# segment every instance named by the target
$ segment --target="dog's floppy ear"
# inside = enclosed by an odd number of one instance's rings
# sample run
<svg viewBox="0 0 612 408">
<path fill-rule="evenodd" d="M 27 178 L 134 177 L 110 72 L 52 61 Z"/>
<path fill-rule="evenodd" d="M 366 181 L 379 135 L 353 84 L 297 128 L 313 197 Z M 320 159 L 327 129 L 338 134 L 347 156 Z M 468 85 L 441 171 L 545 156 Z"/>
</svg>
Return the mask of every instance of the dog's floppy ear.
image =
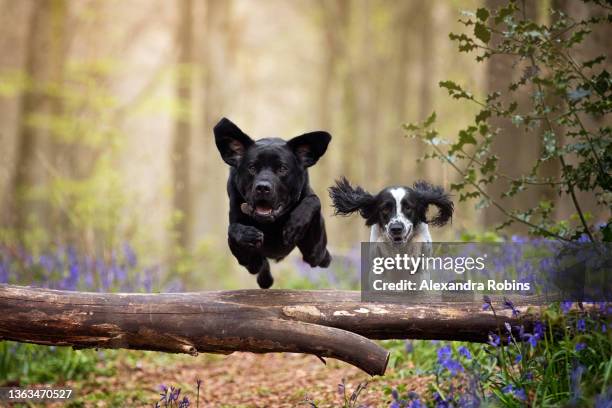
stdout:
<svg viewBox="0 0 612 408">
<path fill-rule="evenodd" d="M 360 215 L 367 220 L 371 218 L 374 214 L 376 198 L 359 186 L 353 188 L 344 176 L 340 180 L 336 180 L 336 185 L 329 188 L 329 194 L 333 202 L 333 206 L 335 211 L 335 215 L 347 216 L 359 210 Z"/>
<path fill-rule="evenodd" d="M 315 131 L 298 136 L 288 141 L 289 146 L 300 160 L 304 167 L 309 167 L 315 164 L 326 151 L 329 143 L 331 140 L 331 135 L 324 131 Z"/>
<path fill-rule="evenodd" d="M 436 226 L 441 226 L 447 223 L 452 217 L 454 205 L 450 198 L 449 194 L 445 192 L 443 188 L 439 186 L 434 186 L 424 181 L 419 181 L 414 184 L 413 189 L 417 196 L 418 201 L 428 206 L 433 205 L 438 208 L 438 212 L 435 217 L 427 221 L 427 223 Z"/>
<path fill-rule="evenodd" d="M 226 118 L 222 118 L 214 128 L 215 143 L 224 161 L 231 166 L 236 167 L 245 153 L 248 147 L 254 143 L 254 141 L 232 122 Z"/>
</svg>

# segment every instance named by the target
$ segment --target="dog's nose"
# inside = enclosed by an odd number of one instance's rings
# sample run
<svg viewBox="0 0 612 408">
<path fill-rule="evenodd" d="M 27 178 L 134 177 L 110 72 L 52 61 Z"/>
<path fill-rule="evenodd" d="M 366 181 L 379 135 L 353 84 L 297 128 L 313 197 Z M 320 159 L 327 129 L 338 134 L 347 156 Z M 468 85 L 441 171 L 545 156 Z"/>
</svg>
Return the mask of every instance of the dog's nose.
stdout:
<svg viewBox="0 0 612 408">
<path fill-rule="evenodd" d="M 271 183 L 266 181 L 261 181 L 256 184 L 255 188 L 256 192 L 257 193 L 261 195 L 266 195 L 271 193 L 272 187 Z"/>
<path fill-rule="evenodd" d="M 392 223 L 394 224 L 390 225 L 389 230 L 392 235 L 401 235 L 403 232 L 404 231 L 404 227 L 402 223 Z"/>
</svg>

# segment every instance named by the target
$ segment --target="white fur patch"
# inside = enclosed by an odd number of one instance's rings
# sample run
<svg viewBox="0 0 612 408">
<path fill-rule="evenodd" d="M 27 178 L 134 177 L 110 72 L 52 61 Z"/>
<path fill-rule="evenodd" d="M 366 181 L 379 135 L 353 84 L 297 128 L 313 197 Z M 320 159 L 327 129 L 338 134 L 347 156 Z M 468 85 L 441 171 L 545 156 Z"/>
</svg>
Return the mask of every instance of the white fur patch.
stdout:
<svg viewBox="0 0 612 408">
<path fill-rule="evenodd" d="M 406 195 L 408 191 L 404 188 L 392 188 L 390 191 L 396 202 L 396 210 L 395 214 L 386 225 L 385 228 L 388 235 L 390 226 L 394 223 L 399 222 L 404 226 L 404 230 L 407 236 L 412 233 L 413 225 L 411 221 L 406 217 L 402 211 L 402 206 L 401 201 Z"/>
</svg>

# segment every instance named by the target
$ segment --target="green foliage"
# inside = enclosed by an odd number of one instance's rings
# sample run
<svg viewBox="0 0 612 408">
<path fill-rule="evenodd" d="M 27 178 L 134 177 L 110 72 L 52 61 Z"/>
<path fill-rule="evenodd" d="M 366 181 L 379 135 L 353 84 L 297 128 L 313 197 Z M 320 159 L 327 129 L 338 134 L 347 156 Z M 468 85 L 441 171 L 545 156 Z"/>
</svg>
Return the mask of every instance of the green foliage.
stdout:
<svg viewBox="0 0 612 408">
<path fill-rule="evenodd" d="M 5 341 L 0 344 L 0 384 L 15 384 L 22 385 L 46 383 L 54 384 L 61 383 L 69 380 L 82 379 L 93 373 L 99 371 L 96 367 L 99 358 L 94 350 L 74 350 L 69 347 L 43 346 Z"/>
<path fill-rule="evenodd" d="M 607 319 L 588 318 L 588 314 L 574 311 L 568 312 L 557 305 L 547 309 L 544 314 L 545 323 L 538 322 L 531 333 L 522 326 L 510 327 L 502 324 L 490 338 L 490 344 L 479 344 L 459 342 L 413 341 L 389 341 L 382 344 L 391 351 L 390 366 L 395 368 L 395 376 L 401 379 L 416 375 L 429 375 L 433 378 L 427 395 L 419 395 L 431 406 L 503 406 L 512 407 L 535 406 L 559 406 L 570 401 L 575 406 L 594 406 L 597 400 L 611 402 L 612 348 Z M 396 395 L 411 395 L 414 390 L 407 381 L 395 389 Z M 394 389 L 386 386 L 385 393 L 389 396 Z M 497 312 L 490 307 L 491 313 Z"/>
<path fill-rule="evenodd" d="M 523 3 L 511 0 L 507 5 L 496 10 L 481 8 L 475 13 L 466 13 L 467 19 L 459 21 L 468 28 L 473 26 L 473 35 L 451 33 L 450 38 L 457 43 L 460 52 L 475 52 L 477 61 L 483 61 L 501 55 L 514 57 L 516 64 L 525 64 L 523 75 L 509 83 L 507 89 L 494 90 L 481 99 L 451 80 L 438 83 L 452 98 L 474 104 L 480 108 L 472 124 L 458 131 L 455 140 L 441 136 L 434 126 L 437 120 L 435 113 L 422 123 L 405 125 L 406 131 L 433 148 L 425 157 L 438 159 L 450 165 L 462 178 L 450 188 L 459 193 L 459 201 L 476 200 L 477 209 L 493 205 L 505 215 L 505 221 L 497 228 L 504 228 L 515 222 L 527 225 L 531 234 L 572 241 L 583 236 L 592 241 L 610 240 L 611 218 L 598 226 L 587 212 L 582 210 L 577 193 L 585 192 L 595 197 L 600 208 L 609 211 L 612 201 L 612 145 L 611 128 L 604 119 L 612 109 L 612 79 L 602 63 L 608 58 L 604 54 L 585 61 L 576 60 L 573 53 L 586 39 L 597 24 L 610 24 L 612 14 L 577 21 L 557 10 L 551 10 L 551 23 L 540 24 L 525 16 Z M 494 123 L 501 120 L 510 121 L 519 131 L 533 135 L 534 149 L 539 151 L 539 156 L 526 173 L 516 177 L 502 173 L 498 168 L 499 157 L 491 152 L 491 143 L 495 138 L 504 136 Z M 512 197 L 534 188 L 544 188 L 571 201 L 576 211 L 575 215 L 566 220 L 554 220 L 554 202 L 545 199 L 531 209 L 509 209 L 486 191 L 492 183 L 505 183 L 507 187 L 502 197 Z M 557 163 L 560 168 L 559 177 L 555 178 L 541 173 L 546 163 Z M 532 88 L 530 102 L 518 104 L 517 92 Z"/>
</svg>

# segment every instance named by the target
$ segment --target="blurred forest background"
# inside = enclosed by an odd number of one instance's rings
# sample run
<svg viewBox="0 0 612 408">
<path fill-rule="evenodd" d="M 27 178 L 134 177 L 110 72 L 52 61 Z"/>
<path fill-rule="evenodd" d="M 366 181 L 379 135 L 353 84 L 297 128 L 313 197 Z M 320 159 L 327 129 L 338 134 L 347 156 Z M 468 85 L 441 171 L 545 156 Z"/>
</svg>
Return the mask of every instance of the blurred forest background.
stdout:
<svg viewBox="0 0 612 408">
<path fill-rule="evenodd" d="M 212 126 L 225 115 L 254 138 L 273 136 L 288 137 L 323 128 L 334 136 L 327 154 L 310 172 L 314 188 L 322 199 L 332 253 L 347 254 L 369 235 L 360 218 L 333 218 L 326 190 L 340 174 L 374 192 L 388 184 L 410 184 L 421 178 L 448 188 L 458 176 L 440 162 L 416 160 L 425 153 L 424 144 L 406 137 L 401 124 L 424 120 L 434 108 L 446 121 L 439 130 L 450 133 L 470 122 L 478 107 L 452 101 L 437 83 L 446 78 L 484 94 L 523 74 L 524 67 L 500 59 L 480 64 L 460 53 L 448 38 L 449 33 L 465 30 L 457 21 L 463 10 L 476 9 L 481 3 L 495 8 L 504 1 L 448 0 L 420 1 L 372 0 L 262 0 L 131 0 L 0 0 L 0 223 L 3 241 L 20 242 L 35 253 L 54 245 L 76 245 L 80 252 L 110 258 L 115 249 L 129 242 L 146 265 L 161 265 L 164 271 L 191 276 L 188 289 L 255 285 L 246 272 L 239 270 L 226 245 L 227 213 L 226 178 L 228 171 L 213 143 Z M 499 122 L 504 131 L 492 146 L 500 156 L 500 169 L 511 175 L 526 171 L 538 153 L 539 143 L 508 123 Z M 458 203 L 453 224 L 433 233 L 435 240 L 454 240 L 461 232 L 490 230 L 503 218 L 494 207 L 476 211 L 472 204 Z M 551 5 L 581 19 L 600 9 L 572 0 L 528 1 L 527 10 L 540 21 L 548 21 Z M 580 50 L 587 55 L 609 54 L 612 24 L 593 34 Z M 515 197 L 509 205 L 529 205 L 550 192 L 531 190 L 528 196 Z M 557 202 L 560 219 L 573 212 L 570 203 Z M 237 270 L 239 283 L 228 278 Z M 523 90 L 525 100 L 531 95 L 529 89 Z"/>
</svg>

